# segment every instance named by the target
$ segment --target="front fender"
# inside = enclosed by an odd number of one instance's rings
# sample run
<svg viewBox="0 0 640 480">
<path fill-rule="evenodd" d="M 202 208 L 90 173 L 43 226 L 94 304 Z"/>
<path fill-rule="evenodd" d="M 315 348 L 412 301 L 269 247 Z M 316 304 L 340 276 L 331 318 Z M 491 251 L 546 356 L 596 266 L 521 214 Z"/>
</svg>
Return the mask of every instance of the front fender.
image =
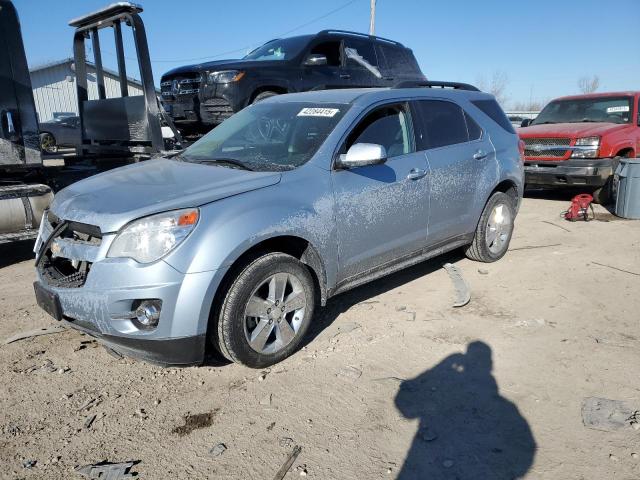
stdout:
<svg viewBox="0 0 640 480">
<path fill-rule="evenodd" d="M 312 245 L 320 257 L 324 266 L 328 286 L 333 284 L 337 263 L 337 248 L 334 215 L 334 201 L 328 172 L 308 164 L 297 170 L 284 173 L 280 184 L 220 200 L 202 207 L 199 223 L 189 238 L 164 260 L 181 272 L 192 273 L 228 268 L 246 251 L 265 240 L 281 236 L 294 236 L 305 240 Z"/>
</svg>

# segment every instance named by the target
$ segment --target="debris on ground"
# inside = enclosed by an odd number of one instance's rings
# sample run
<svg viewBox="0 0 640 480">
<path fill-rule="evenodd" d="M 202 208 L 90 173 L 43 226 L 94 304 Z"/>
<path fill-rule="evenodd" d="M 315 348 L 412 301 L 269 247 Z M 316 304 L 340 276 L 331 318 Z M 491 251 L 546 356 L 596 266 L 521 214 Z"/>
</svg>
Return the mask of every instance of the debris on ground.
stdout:
<svg viewBox="0 0 640 480">
<path fill-rule="evenodd" d="M 275 476 L 273 480 L 282 480 L 290 469 L 293 464 L 303 448 L 299 446 L 295 446 L 292 452 L 289 456 L 286 461 L 278 471 Z"/>
<path fill-rule="evenodd" d="M 263 406 L 270 406 L 272 402 L 272 394 L 268 394 L 259 401 L 259 404 Z"/>
<path fill-rule="evenodd" d="M 489 273 L 489 271 L 487 269 L 479 268 L 478 271 L 479 274 L 484 275 L 488 275 Z"/>
<path fill-rule="evenodd" d="M 546 248 L 560 246 L 563 244 L 557 243 L 553 244 L 539 245 L 531 245 L 520 247 L 514 248 L 510 248 L 509 251 L 529 250 L 532 249 Z"/>
<path fill-rule="evenodd" d="M 34 337 L 45 335 L 58 333 L 66 330 L 65 326 L 59 325 L 49 327 L 41 328 L 25 332 L 19 333 L 5 339 L 4 343 L 5 345 L 21 340 Z"/>
<path fill-rule="evenodd" d="M 596 262 L 590 262 L 596 265 L 608 268 L 625 273 L 627 273 L 636 276 L 640 276 L 640 273 L 635 272 L 623 269 L 613 266 Z"/>
<path fill-rule="evenodd" d="M 572 231 L 565 227 L 549 221 L 543 220 L 542 221 L 542 222 L 556 227 L 561 229 L 565 231 L 570 233 Z"/>
<path fill-rule="evenodd" d="M 279 445 L 282 447 L 286 448 L 290 448 L 293 444 L 293 439 L 289 437 L 280 437 L 279 440 Z"/>
<path fill-rule="evenodd" d="M 592 429 L 604 431 L 615 431 L 627 427 L 637 425 L 640 429 L 640 411 L 623 401 L 596 397 L 588 397 L 583 400 L 582 407 L 582 419 L 585 426 Z"/>
<path fill-rule="evenodd" d="M 456 291 L 456 299 L 453 305 L 455 307 L 462 307 L 469 303 L 471 296 L 470 288 L 467 283 L 458 267 L 450 263 L 447 263 L 442 266 L 447 272 L 453 283 Z"/>
<path fill-rule="evenodd" d="M 95 420 L 97 416 L 96 414 L 92 414 L 94 415 L 87 416 L 84 423 L 84 427 L 85 429 L 89 429 Z"/>
<path fill-rule="evenodd" d="M 218 411 L 218 409 L 210 412 L 192 415 L 191 414 L 183 415 L 184 425 L 178 426 L 173 429 L 172 432 L 180 436 L 184 436 L 189 434 L 194 430 L 208 427 L 212 425 L 214 418 Z"/>
<path fill-rule="evenodd" d="M 435 441 L 438 437 L 434 430 L 426 426 L 419 429 L 418 434 L 419 438 L 426 442 L 430 442 Z"/>
<path fill-rule="evenodd" d="M 117 463 L 102 462 L 95 464 L 88 465 L 81 467 L 76 467 L 75 471 L 79 474 L 91 479 L 110 480 L 117 480 L 125 478 L 133 478 L 136 474 L 132 472 L 130 474 L 130 469 L 140 461 L 131 461 L 133 462 Z"/>
<path fill-rule="evenodd" d="M 220 456 L 220 455 L 224 453 L 227 449 L 226 445 L 223 443 L 219 443 L 213 447 L 209 450 L 209 454 L 214 457 Z"/>
<path fill-rule="evenodd" d="M 29 469 L 33 468 L 37 464 L 37 460 L 25 460 L 21 463 L 23 464 L 23 468 Z"/>
</svg>

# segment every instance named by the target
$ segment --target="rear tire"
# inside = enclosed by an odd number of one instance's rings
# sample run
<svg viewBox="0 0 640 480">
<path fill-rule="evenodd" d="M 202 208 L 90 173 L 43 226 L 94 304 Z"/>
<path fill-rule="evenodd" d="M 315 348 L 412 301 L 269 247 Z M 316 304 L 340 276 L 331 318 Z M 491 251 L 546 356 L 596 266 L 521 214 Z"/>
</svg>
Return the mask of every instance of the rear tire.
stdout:
<svg viewBox="0 0 640 480">
<path fill-rule="evenodd" d="M 282 361 L 296 351 L 302 343 L 314 312 L 315 302 L 315 292 L 314 281 L 307 267 L 294 257 L 283 253 L 265 253 L 254 259 L 241 269 L 228 288 L 218 314 L 215 338 L 210 339 L 223 356 L 229 360 L 253 368 L 263 368 Z"/>
<path fill-rule="evenodd" d="M 252 104 L 254 104 L 271 97 L 278 95 L 278 93 L 271 91 L 264 91 L 260 93 L 253 99 Z"/>
<path fill-rule="evenodd" d="M 480 217 L 472 243 L 464 249 L 467 257 L 473 260 L 486 263 L 495 262 L 504 256 L 507 252 L 514 228 L 515 211 L 514 198 L 502 192 L 495 192 L 488 200 Z"/>
</svg>

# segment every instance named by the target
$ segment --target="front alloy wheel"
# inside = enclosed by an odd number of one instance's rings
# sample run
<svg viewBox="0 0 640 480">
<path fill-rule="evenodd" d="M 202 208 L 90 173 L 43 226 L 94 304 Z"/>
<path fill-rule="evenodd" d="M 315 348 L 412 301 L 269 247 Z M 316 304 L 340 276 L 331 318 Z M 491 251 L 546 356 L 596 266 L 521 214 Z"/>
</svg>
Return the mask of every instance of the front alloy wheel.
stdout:
<svg viewBox="0 0 640 480">
<path fill-rule="evenodd" d="M 212 330 L 215 335 L 211 339 L 216 349 L 229 360 L 254 368 L 262 368 L 281 361 L 296 351 L 302 342 L 311 320 L 315 305 L 315 289 L 314 282 L 308 267 L 291 255 L 278 252 L 261 254 L 238 269 L 227 290 L 220 310 L 214 313 L 214 320 L 217 324 Z"/>
<path fill-rule="evenodd" d="M 256 288 L 249 300 L 245 309 L 245 336 L 252 349 L 261 354 L 269 354 L 276 353 L 290 344 L 299 331 L 303 321 L 306 307 L 305 293 L 301 282 L 296 276 L 285 273 L 277 273 L 268 278 L 264 283 Z"/>
</svg>

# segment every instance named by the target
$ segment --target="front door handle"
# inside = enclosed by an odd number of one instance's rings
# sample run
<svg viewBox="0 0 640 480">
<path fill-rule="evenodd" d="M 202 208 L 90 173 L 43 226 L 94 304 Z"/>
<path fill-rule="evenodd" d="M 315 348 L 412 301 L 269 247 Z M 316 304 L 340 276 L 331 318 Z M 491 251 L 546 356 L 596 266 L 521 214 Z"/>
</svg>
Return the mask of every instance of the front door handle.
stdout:
<svg viewBox="0 0 640 480">
<path fill-rule="evenodd" d="M 477 160 L 481 160 L 487 157 L 489 155 L 483 150 L 479 149 L 474 153 L 473 158 Z"/>
<path fill-rule="evenodd" d="M 421 169 L 417 168 L 413 168 L 409 173 L 407 176 L 407 179 L 412 180 L 416 180 L 426 176 L 427 172 L 426 170 Z"/>
<path fill-rule="evenodd" d="M 350 79 L 351 77 L 351 75 L 349 74 L 340 74 L 340 78 L 343 79 Z"/>
</svg>

